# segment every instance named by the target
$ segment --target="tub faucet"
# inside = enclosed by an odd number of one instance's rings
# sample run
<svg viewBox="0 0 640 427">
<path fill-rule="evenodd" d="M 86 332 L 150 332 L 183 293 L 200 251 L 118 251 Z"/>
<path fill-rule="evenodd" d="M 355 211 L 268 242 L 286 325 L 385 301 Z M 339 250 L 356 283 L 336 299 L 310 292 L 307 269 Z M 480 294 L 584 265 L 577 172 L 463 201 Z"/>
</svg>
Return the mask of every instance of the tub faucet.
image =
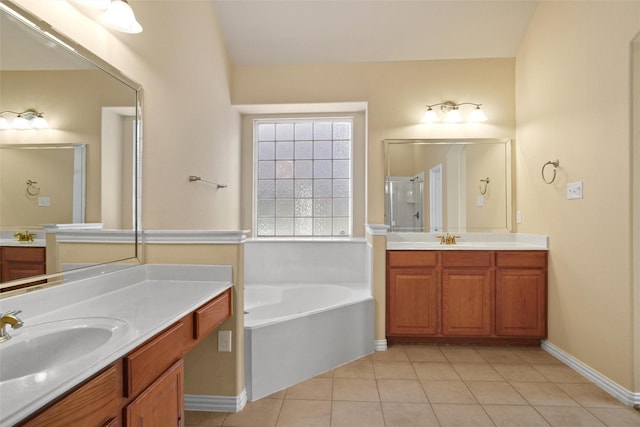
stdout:
<svg viewBox="0 0 640 427">
<path fill-rule="evenodd" d="M 17 315 L 22 312 L 19 310 L 14 310 L 0 315 L 0 343 L 7 341 L 12 337 L 6 332 L 7 325 L 10 325 L 14 330 L 23 326 L 23 322 Z"/>
</svg>

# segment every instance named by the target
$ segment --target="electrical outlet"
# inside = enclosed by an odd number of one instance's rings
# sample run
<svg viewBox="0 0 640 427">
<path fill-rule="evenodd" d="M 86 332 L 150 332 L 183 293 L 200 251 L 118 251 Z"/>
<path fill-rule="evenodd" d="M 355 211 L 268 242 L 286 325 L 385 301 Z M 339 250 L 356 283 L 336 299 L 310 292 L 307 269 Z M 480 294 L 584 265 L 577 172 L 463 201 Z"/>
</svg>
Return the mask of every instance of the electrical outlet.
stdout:
<svg viewBox="0 0 640 427">
<path fill-rule="evenodd" d="M 479 207 L 483 207 L 484 205 L 484 197 L 481 195 L 479 195 L 476 200 L 476 206 Z"/>
<path fill-rule="evenodd" d="M 218 331 L 218 352 L 232 352 L 232 331 L 228 330 L 223 331 Z"/>
<path fill-rule="evenodd" d="M 582 181 L 575 181 L 577 182 L 572 182 L 567 184 L 567 199 L 579 199 L 583 198 L 583 185 Z"/>
<path fill-rule="evenodd" d="M 516 223 L 519 224 L 522 222 L 522 215 L 520 210 L 517 210 L 516 213 Z"/>
</svg>

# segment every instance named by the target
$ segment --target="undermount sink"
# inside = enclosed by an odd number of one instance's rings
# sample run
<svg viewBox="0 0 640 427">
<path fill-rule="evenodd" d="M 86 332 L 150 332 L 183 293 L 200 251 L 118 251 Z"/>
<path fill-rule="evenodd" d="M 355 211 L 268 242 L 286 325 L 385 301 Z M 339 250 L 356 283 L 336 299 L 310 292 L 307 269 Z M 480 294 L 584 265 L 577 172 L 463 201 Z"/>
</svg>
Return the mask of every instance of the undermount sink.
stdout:
<svg viewBox="0 0 640 427">
<path fill-rule="evenodd" d="M 125 335 L 129 328 L 127 322 L 116 318 L 100 317 L 86 317 L 29 325 L 25 321 L 25 326 L 14 331 L 9 328 L 8 332 L 14 336 L 10 340 L 0 344 L 0 382 L 6 381 L 31 375 L 44 374 L 55 367 L 75 361 L 79 358 L 88 356 L 113 340 Z"/>
</svg>

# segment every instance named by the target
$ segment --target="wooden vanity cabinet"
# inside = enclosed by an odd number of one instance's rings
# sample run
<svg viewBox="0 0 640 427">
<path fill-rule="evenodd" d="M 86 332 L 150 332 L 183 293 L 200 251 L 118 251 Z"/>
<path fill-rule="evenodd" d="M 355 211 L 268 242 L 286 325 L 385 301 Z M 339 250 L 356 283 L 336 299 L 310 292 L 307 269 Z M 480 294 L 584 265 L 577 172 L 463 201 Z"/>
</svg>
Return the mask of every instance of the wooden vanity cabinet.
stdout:
<svg viewBox="0 0 640 427">
<path fill-rule="evenodd" d="M 440 284 L 439 273 L 436 269 L 437 263 L 437 256 L 436 252 L 420 251 L 395 251 L 387 253 L 387 265 L 394 265 L 388 272 L 387 289 L 387 333 L 394 335 L 436 335 L 441 332 L 440 309 L 441 288 Z"/>
<path fill-rule="evenodd" d="M 492 284 L 491 253 L 483 251 L 450 251 L 441 253 L 442 281 L 442 308 L 443 336 L 490 336 L 492 332 L 493 294 Z"/>
<path fill-rule="evenodd" d="M 389 342 L 511 343 L 516 344 L 539 344 L 539 339 L 546 337 L 546 323 L 547 251 L 466 251 L 450 250 L 432 251 L 388 250 L 387 255 L 387 305 L 386 334 Z"/>
<path fill-rule="evenodd" d="M 0 248 L 0 281 L 3 282 L 41 275 L 46 273 L 45 247 L 37 247 L 5 246 Z"/>
<path fill-rule="evenodd" d="M 216 297 L 165 329 L 98 374 L 20 423 L 19 426 L 65 426 L 78 425 L 89 427 L 180 426 L 184 425 L 184 369 L 183 360 L 184 354 L 232 315 L 231 288 Z"/>
</svg>

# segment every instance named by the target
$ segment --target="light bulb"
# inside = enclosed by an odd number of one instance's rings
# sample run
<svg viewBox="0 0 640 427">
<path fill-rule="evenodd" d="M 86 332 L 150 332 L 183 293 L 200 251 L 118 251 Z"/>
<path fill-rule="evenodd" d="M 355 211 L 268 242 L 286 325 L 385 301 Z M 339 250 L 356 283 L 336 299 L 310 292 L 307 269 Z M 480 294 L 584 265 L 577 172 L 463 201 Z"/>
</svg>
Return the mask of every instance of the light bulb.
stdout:
<svg viewBox="0 0 640 427">
<path fill-rule="evenodd" d="M 0 130 L 6 130 L 11 128 L 11 126 L 9 122 L 5 118 L 0 116 Z"/>
<path fill-rule="evenodd" d="M 34 129 L 44 129 L 49 128 L 48 122 L 46 120 L 40 113 L 39 115 L 30 120 L 30 127 Z"/>
<path fill-rule="evenodd" d="M 109 8 L 111 1 L 112 0 L 75 0 L 76 2 L 86 6 L 89 7 L 96 9 L 105 10 Z"/>
<path fill-rule="evenodd" d="M 19 115 L 13 120 L 12 127 L 15 129 L 23 130 L 28 129 L 30 128 L 29 121 L 25 118 L 20 115 Z"/>
<path fill-rule="evenodd" d="M 107 26 L 118 31 L 133 34 L 142 32 L 142 26 L 137 21 L 133 11 L 126 1 L 120 0 L 112 0 L 112 1 L 109 7 L 101 16 L 101 21 Z"/>
<path fill-rule="evenodd" d="M 439 121 L 437 114 L 433 111 L 431 107 L 428 107 L 428 109 L 425 113 L 421 121 L 423 123 L 433 123 Z"/>
<path fill-rule="evenodd" d="M 450 123 L 457 123 L 462 122 L 462 118 L 457 107 L 453 108 L 447 112 L 445 118 L 445 122 Z"/>
<path fill-rule="evenodd" d="M 482 122 L 487 121 L 487 118 L 485 114 L 478 104 L 478 106 L 470 113 L 469 120 L 471 122 Z"/>
</svg>

